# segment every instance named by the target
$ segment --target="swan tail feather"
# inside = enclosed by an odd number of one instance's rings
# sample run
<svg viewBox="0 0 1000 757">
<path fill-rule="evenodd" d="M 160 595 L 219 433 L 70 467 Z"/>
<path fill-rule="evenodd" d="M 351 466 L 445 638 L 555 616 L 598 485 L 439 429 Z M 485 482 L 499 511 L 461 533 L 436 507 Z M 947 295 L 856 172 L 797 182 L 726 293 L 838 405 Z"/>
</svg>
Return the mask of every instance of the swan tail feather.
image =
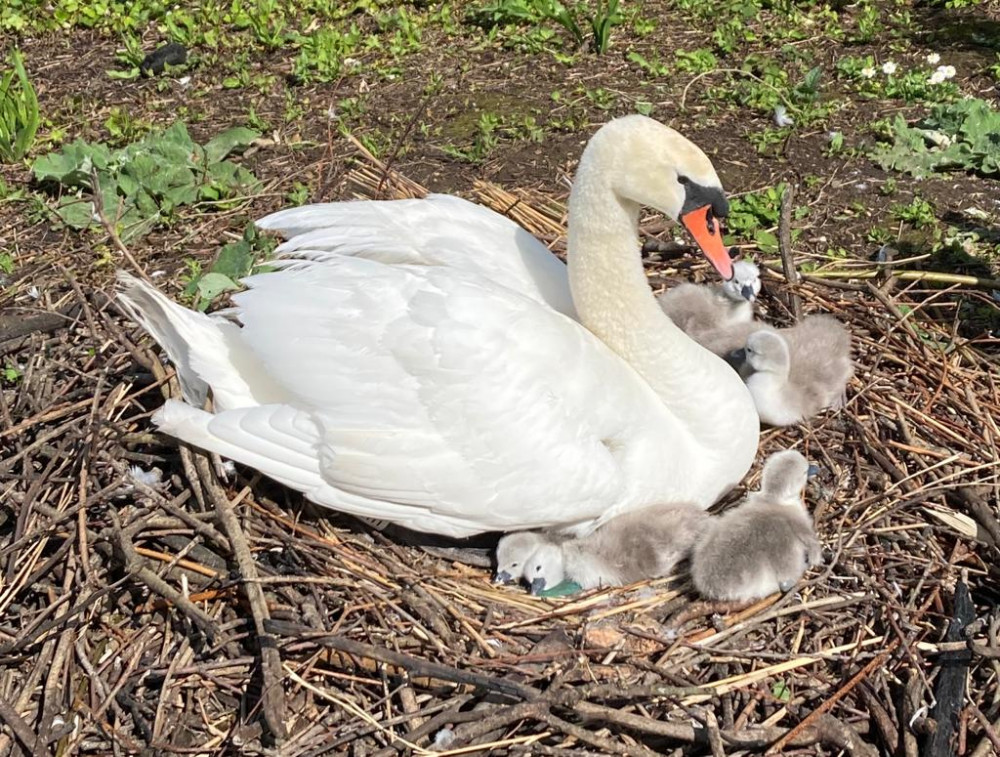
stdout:
<svg viewBox="0 0 1000 757">
<path fill-rule="evenodd" d="M 210 387 L 217 408 L 222 409 L 258 404 L 244 377 L 232 361 L 232 340 L 227 331 L 237 332 L 238 327 L 221 319 L 187 309 L 173 302 L 149 284 L 123 271 L 117 273 L 118 285 L 118 302 L 129 316 L 147 331 L 164 350 L 175 367 L 185 400 L 196 407 L 202 407 Z"/>
</svg>

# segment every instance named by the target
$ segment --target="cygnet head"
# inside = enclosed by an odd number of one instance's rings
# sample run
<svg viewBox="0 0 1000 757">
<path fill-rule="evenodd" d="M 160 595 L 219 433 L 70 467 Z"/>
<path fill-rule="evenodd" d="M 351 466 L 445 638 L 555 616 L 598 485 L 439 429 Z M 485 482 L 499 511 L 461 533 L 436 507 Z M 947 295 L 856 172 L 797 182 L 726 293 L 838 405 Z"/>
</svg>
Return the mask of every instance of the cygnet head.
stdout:
<svg viewBox="0 0 1000 757">
<path fill-rule="evenodd" d="M 785 450 L 771 455 L 765 463 L 762 475 L 761 493 L 778 503 L 784 505 L 802 505 L 802 494 L 807 482 L 811 467 L 805 457 L 795 450 Z"/>
<path fill-rule="evenodd" d="M 559 544 L 547 543 L 538 548 L 531 556 L 523 574 L 529 584 L 531 594 L 537 595 L 562 583 L 565 579 L 564 556 L 562 548 Z"/>
<path fill-rule="evenodd" d="M 500 584 L 507 584 L 516 582 L 521 577 L 530 558 L 545 543 L 545 539 L 537 532 L 524 531 L 509 534 L 501 538 L 498 543 L 496 552 L 497 568 L 494 578 L 494 582 Z"/>
<path fill-rule="evenodd" d="M 744 359 L 755 372 L 767 372 L 781 374 L 787 374 L 790 363 L 790 355 L 787 343 L 781 335 L 773 331 L 765 330 L 760 330 L 753 333 L 748 337 L 744 350 Z"/>
<path fill-rule="evenodd" d="M 573 189 L 574 193 L 591 191 L 590 178 L 605 183 L 621 198 L 656 209 L 684 225 L 714 268 L 727 281 L 733 277 L 733 265 L 723 241 L 720 220 L 728 215 L 729 205 L 714 167 L 702 150 L 674 130 L 650 118 L 639 115 L 630 115 L 610 121 L 594 135 L 582 155 Z"/>
<path fill-rule="evenodd" d="M 758 266 L 750 261 L 742 260 L 733 263 L 733 278 L 723 283 L 722 288 L 725 295 L 731 299 L 738 302 L 747 301 L 752 303 L 756 300 L 761 288 L 760 272 Z"/>
</svg>

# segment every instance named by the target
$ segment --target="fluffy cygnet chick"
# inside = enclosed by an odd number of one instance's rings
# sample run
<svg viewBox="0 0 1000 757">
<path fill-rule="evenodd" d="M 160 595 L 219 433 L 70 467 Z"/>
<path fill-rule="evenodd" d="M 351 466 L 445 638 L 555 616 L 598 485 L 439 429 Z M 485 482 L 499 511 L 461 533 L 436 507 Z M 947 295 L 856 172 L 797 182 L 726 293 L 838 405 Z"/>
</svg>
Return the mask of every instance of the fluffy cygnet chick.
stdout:
<svg viewBox="0 0 1000 757">
<path fill-rule="evenodd" d="M 786 426 L 809 418 L 826 408 L 838 408 L 844 405 L 846 384 L 853 373 L 850 333 L 839 321 L 829 315 L 811 315 L 794 327 L 777 331 L 764 328 L 748 335 L 742 355 L 736 352 L 735 359 L 744 361 L 740 371 L 753 397 L 761 421 L 774 426 Z"/>
<path fill-rule="evenodd" d="M 692 338 L 718 354 L 723 355 L 743 345 L 747 336 L 746 325 L 753 323 L 753 311 L 752 304 L 760 290 L 761 284 L 758 266 L 748 261 L 738 261 L 733 264 L 734 278 L 720 285 L 700 285 L 684 283 L 658 295 L 660 306 L 676 325 Z M 736 327 L 740 334 L 731 347 L 732 338 L 725 339 L 726 332 Z M 716 344 L 722 338 L 722 344 Z"/>
<path fill-rule="evenodd" d="M 606 522 L 587 536 L 544 544 L 535 551 L 526 565 L 523 574 L 534 594 L 553 588 L 567 579 L 575 582 L 585 589 L 600 586 L 618 586 L 645 579 L 668 575 L 676 564 L 687 555 L 710 517 L 702 510 L 690 505 L 659 505 L 624 514 Z"/>
<path fill-rule="evenodd" d="M 529 560 L 540 547 L 550 542 L 541 532 L 529 531 L 523 531 L 505 535 L 498 542 L 496 553 L 497 568 L 494 577 L 494 583 L 507 584 L 514 583 L 520 579 Z"/>
<path fill-rule="evenodd" d="M 706 598 L 718 600 L 749 601 L 792 588 L 808 567 L 822 564 L 822 549 L 814 531 L 812 519 L 805 507 L 802 497 L 810 466 L 800 453 L 790 450 L 772 454 L 764 465 L 761 490 L 750 494 L 737 507 L 711 519 L 702 536 L 694 545 L 691 557 L 691 574 L 695 588 Z"/>
</svg>

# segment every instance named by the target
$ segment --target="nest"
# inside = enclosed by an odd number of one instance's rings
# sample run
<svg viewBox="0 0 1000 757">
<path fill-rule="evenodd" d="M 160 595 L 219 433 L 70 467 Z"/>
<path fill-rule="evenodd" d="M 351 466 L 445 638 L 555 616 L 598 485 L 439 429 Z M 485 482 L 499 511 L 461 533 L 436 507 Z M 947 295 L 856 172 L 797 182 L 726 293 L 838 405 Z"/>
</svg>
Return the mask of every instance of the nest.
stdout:
<svg viewBox="0 0 1000 757">
<path fill-rule="evenodd" d="M 148 415 L 174 390 L 172 376 L 105 294 L 73 284 L 47 311 L 0 321 L 0 352 L 24 366 L 23 376 L 0 393 L 0 754 L 69 754 L 466 754 L 491 750 L 530 754 L 713 754 L 775 750 L 813 754 L 987 754 L 1000 747 L 996 727 L 1000 709 L 1000 615 L 995 606 L 1000 401 L 990 355 L 956 333 L 958 302 L 984 297 L 967 284 L 929 287 L 895 277 L 787 280 L 780 265 L 765 277 L 767 319 L 787 324 L 796 308 L 832 313 L 852 328 L 858 365 L 846 408 L 794 428 L 765 431 L 760 456 L 795 445 L 824 469 L 807 496 L 830 559 L 791 593 L 741 607 L 700 602 L 681 577 L 552 600 L 492 585 L 489 571 L 409 545 L 348 518 L 303 507 L 301 499 L 247 469 L 236 470 L 152 432 Z M 561 253 L 565 221 L 563 199 L 479 183 L 475 199 L 516 220 Z M 348 194 L 364 197 L 420 197 L 426 190 L 368 156 L 348 175 Z M 654 287 L 673 274 L 698 279 L 705 269 L 683 255 L 647 265 Z M 643 231 L 656 238 L 665 227 L 647 218 Z"/>
</svg>

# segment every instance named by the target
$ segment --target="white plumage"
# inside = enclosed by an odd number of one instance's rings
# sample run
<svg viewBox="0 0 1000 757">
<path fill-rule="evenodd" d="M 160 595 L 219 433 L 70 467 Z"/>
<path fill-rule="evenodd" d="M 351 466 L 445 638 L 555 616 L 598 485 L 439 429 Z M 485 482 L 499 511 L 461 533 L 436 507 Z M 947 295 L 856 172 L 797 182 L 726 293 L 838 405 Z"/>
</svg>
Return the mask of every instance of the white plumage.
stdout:
<svg viewBox="0 0 1000 757">
<path fill-rule="evenodd" d="M 181 376 L 186 403 L 171 401 L 153 418 L 163 432 L 246 464 L 333 509 L 448 536 L 555 526 L 587 531 L 607 517 L 656 502 L 689 501 L 705 508 L 741 478 L 757 449 L 758 420 L 748 393 L 733 371 L 678 332 L 656 306 L 644 277 L 636 243 L 637 196 L 677 218 L 693 186 L 721 199 L 717 176 L 704 154 L 676 133 L 646 118 L 631 117 L 614 121 L 595 135 L 582 159 L 570 205 L 570 271 L 517 225 L 481 207 L 450 196 L 416 201 L 340 203 L 281 211 L 260 224 L 288 235 L 277 272 L 249 277 L 226 317 L 197 314 L 176 305 L 148 285 L 122 273 L 120 301 L 166 350 Z M 660 171 L 624 173 L 612 190 L 604 182 L 632 158 L 649 167 L 652 155 L 661 162 Z M 212 390 L 215 414 L 199 409 L 209 386 Z M 724 256 L 717 224 L 708 234 Z"/>
</svg>

